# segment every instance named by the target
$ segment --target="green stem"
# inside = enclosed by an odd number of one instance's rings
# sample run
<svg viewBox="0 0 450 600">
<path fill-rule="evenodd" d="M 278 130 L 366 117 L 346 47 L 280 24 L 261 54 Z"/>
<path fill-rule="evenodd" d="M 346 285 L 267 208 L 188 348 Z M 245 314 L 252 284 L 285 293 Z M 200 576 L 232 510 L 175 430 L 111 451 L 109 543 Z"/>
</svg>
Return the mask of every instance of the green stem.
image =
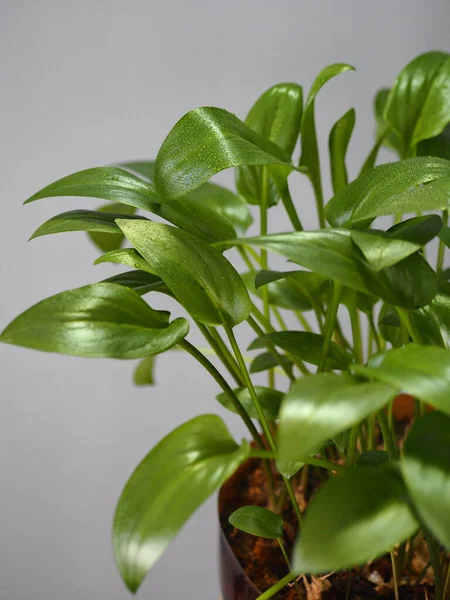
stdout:
<svg viewBox="0 0 450 600">
<path fill-rule="evenodd" d="M 374 322 L 373 313 L 367 315 L 370 331 L 375 342 L 377 349 L 379 353 L 382 349 L 380 338 Z M 371 348 L 369 348 L 369 352 L 368 356 L 371 356 Z"/>
<path fill-rule="evenodd" d="M 223 340 L 216 328 L 212 327 L 208 330 L 215 341 L 223 355 L 226 361 L 229 363 L 240 383 L 240 386 L 244 384 L 239 368 L 236 362 L 229 349 Z"/>
<path fill-rule="evenodd" d="M 447 566 L 447 570 L 444 587 L 443 594 L 443 600 L 446 600 L 448 591 L 450 588 L 450 561 Z"/>
<path fill-rule="evenodd" d="M 237 250 L 249 270 L 253 272 L 255 268 L 253 264 L 250 260 L 244 248 L 244 247 L 238 245 L 237 247 L 236 245 Z"/>
<path fill-rule="evenodd" d="M 316 458 L 312 457 L 300 457 L 298 461 L 309 465 L 314 466 L 332 471 L 341 472 L 345 472 L 346 468 L 344 466 L 337 464 L 325 459 Z M 273 451 L 263 450 L 253 450 L 251 453 L 251 457 L 260 458 L 277 458 L 277 453 Z"/>
<path fill-rule="evenodd" d="M 277 538 L 278 543 L 284 558 L 289 571 L 291 570 L 290 560 L 283 542 L 281 538 Z M 297 582 L 295 582 L 295 586 L 297 593 L 298 597 L 301 598 L 301 595 L 299 587 Z"/>
<path fill-rule="evenodd" d="M 396 445 L 394 436 L 389 428 L 388 420 L 384 411 L 385 410 L 380 410 L 377 414 L 378 420 L 386 449 L 391 460 L 394 460 L 398 458 L 398 450 Z"/>
<path fill-rule="evenodd" d="M 268 343 L 267 346 L 268 351 L 275 357 L 278 363 L 283 370 L 287 377 L 292 381 L 295 381 L 292 373 L 286 365 L 281 356 L 273 345 Z M 247 321 L 250 326 L 255 332 L 259 337 L 264 336 L 265 333 L 258 324 L 252 317 L 248 317 Z"/>
<path fill-rule="evenodd" d="M 421 337 L 419 333 L 414 326 L 412 322 L 408 311 L 400 307 L 396 307 L 396 309 L 401 321 L 408 333 L 410 337 L 414 343 L 420 345 L 423 343 Z"/>
<path fill-rule="evenodd" d="M 442 271 L 444 265 L 445 251 L 445 245 L 444 243 L 441 239 L 439 242 L 438 253 L 436 273 L 438 277 Z M 443 212 L 443 216 L 444 226 L 446 226 L 448 222 L 448 212 L 449 211 L 445 210 Z"/>
<path fill-rule="evenodd" d="M 305 331 L 310 332 L 312 331 L 312 329 L 306 318 L 304 316 L 300 311 L 295 311 L 295 315 L 300 323 L 303 327 Z"/>
<path fill-rule="evenodd" d="M 362 363 L 363 361 L 363 351 L 362 342 L 361 327 L 359 313 L 356 304 L 350 312 L 350 318 L 352 331 L 353 341 L 353 349 L 355 356 L 357 362 Z"/>
<path fill-rule="evenodd" d="M 433 569 L 434 574 L 435 592 L 435 596 L 436 600 L 443 600 L 444 583 L 443 581 L 441 564 L 440 560 L 440 556 L 439 547 L 435 539 L 427 532 L 426 538 L 429 551 L 430 555 L 431 564 Z"/>
<path fill-rule="evenodd" d="M 321 357 L 317 371 L 318 373 L 326 370 L 326 365 L 330 346 L 332 337 L 335 327 L 340 298 L 342 287 L 342 285 L 336 282 L 333 282 L 332 287 L 332 297 L 327 308 L 327 310 L 324 333 L 324 340 Z"/>
<path fill-rule="evenodd" d="M 287 214 L 295 231 L 304 231 L 299 217 L 294 205 L 290 192 L 289 187 L 286 180 L 286 185 L 281 195 L 281 198 Z"/>
<path fill-rule="evenodd" d="M 348 450 L 347 455 L 347 466 L 351 467 L 355 465 L 356 461 L 357 447 L 357 441 L 360 428 L 360 423 L 356 423 L 352 428 L 350 433 Z"/>
<path fill-rule="evenodd" d="M 391 559 L 393 576 L 394 584 L 395 600 L 399 600 L 398 579 L 397 567 L 395 558 L 395 554 L 392 550 L 390 554 L 391 555 Z"/>
<path fill-rule="evenodd" d="M 286 323 L 283 318 L 278 308 L 274 306 L 272 306 L 272 310 L 276 320 L 277 320 L 279 325 L 282 330 L 286 330 L 288 329 Z"/>
<path fill-rule="evenodd" d="M 242 387 L 243 383 L 239 368 L 228 350 L 229 357 L 221 346 L 213 333 L 214 330 L 210 330 L 204 325 L 198 322 L 196 322 L 199 329 L 211 346 L 218 357 L 222 362 L 239 387 Z M 220 340 L 224 346 L 223 342 L 219 336 Z"/>
<path fill-rule="evenodd" d="M 186 340 L 182 340 L 179 345 L 199 362 L 211 375 L 227 395 L 236 410 L 243 420 L 253 438 L 260 448 L 264 449 L 265 447 L 264 443 L 260 435 L 248 414 L 232 389 L 220 373 L 210 361 L 194 346 Z"/>
<path fill-rule="evenodd" d="M 292 572 L 287 575 L 281 579 L 275 584 L 258 597 L 258 600 L 267 600 L 271 598 L 280 591 L 287 585 L 296 579 L 297 575 Z"/>
</svg>

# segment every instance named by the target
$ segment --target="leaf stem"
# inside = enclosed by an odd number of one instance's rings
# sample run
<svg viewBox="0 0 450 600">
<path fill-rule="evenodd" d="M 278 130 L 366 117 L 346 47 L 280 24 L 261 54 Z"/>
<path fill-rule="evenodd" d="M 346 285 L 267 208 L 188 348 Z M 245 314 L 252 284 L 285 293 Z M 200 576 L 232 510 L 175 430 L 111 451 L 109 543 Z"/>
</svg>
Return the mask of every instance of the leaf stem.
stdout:
<svg viewBox="0 0 450 600">
<path fill-rule="evenodd" d="M 360 429 L 360 423 L 356 423 L 351 429 L 349 440 L 348 450 L 347 457 L 347 465 L 350 467 L 354 466 L 356 461 L 357 447 L 357 442 Z"/>
<path fill-rule="evenodd" d="M 258 597 L 258 600 L 267 600 L 271 598 L 281 590 L 287 585 L 296 579 L 297 575 L 291 571 L 290 573 L 281 579 L 275 584 Z"/>
<path fill-rule="evenodd" d="M 444 583 L 443 581 L 441 564 L 440 557 L 439 547 L 436 541 L 432 535 L 428 532 L 426 532 L 426 538 L 429 551 L 430 555 L 431 563 L 433 570 L 434 574 L 435 590 L 435 596 L 436 600 L 443 600 Z"/>
<path fill-rule="evenodd" d="M 408 311 L 400 307 L 396 307 L 396 309 L 401 321 L 403 324 L 413 342 L 419 345 L 423 343 L 420 335 L 418 331 L 414 327 L 411 321 L 410 316 Z"/>
<path fill-rule="evenodd" d="M 356 301 L 354 306 L 350 313 L 350 318 L 352 331 L 353 341 L 353 349 L 355 356 L 357 362 L 362 363 L 363 361 L 363 350 L 362 343 L 361 326 L 358 308 L 356 306 Z"/>
<path fill-rule="evenodd" d="M 382 434 L 386 449 L 391 460 L 394 460 L 398 458 L 398 450 L 396 445 L 394 436 L 391 431 L 389 427 L 388 421 L 384 410 L 380 410 L 377 414 L 378 420 Z"/>
<path fill-rule="evenodd" d="M 333 333 L 335 328 L 336 321 L 342 287 L 342 285 L 336 282 L 333 282 L 332 287 L 332 296 L 327 309 L 324 333 L 324 341 L 322 349 L 322 352 L 317 372 L 323 372 L 326 370 L 326 366 L 328 355 Z"/>
<path fill-rule="evenodd" d="M 239 387 L 244 385 L 241 374 L 236 362 L 231 355 L 220 337 L 215 330 L 211 329 L 211 330 L 201 323 L 196 322 L 199 329 L 211 346 L 211 347 L 222 362 Z M 213 334 L 217 334 L 218 338 Z"/>
<path fill-rule="evenodd" d="M 267 346 L 268 350 L 276 359 L 278 363 L 283 370 L 287 377 L 292 381 L 295 381 L 292 373 L 285 363 L 273 344 L 268 343 Z M 248 317 L 247 321 L 250 326 L 255 332 L 259 337 L 263 336 L 265 333 L 258 324 L 252 317 Z"/>
<path fill-rule="evenodd" d="M 436 273 L 438 277 L 441 273 L 444 265 L 445 251 L 445 246 L 444 242 L 440 238 L 439 243 L 438 251 L 437 264 Z M 448 210 L 443 210 L 443 218 L 444 226 L 446 226 L 448 222 Z"/>
<path fill-rule="evenodd" d="M 397 567 L 396 562 L 395 555 L 393 551 L 390 552 L 391 558 L 392 569 L 394 585 L 395 600 L 399 600 L 398 578 Z"/>
</svg>

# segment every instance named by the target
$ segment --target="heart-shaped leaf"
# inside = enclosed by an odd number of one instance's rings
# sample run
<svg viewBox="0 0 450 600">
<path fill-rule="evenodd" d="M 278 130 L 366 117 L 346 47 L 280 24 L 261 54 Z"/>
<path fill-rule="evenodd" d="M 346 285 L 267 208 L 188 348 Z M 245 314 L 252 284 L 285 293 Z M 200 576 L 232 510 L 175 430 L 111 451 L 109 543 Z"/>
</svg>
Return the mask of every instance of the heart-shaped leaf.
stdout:
<svg viewBox="0 0 450 600">
<path fill-rule="evenodd" d="M 434 137 L 441 133 L 450 121 L 450 101 L 448 92 L 450 77 L 450 55 L 444 52 L 428 52 L 419 56 L 409 63 L 400 73 L 388 97 L 384 111 L 384 119 L 398 134 L 406 151 L 412 149 L 422 140 Z"/>
<path fill-rule="evenodd" d="M 279 457 L 284 460 L 296 460 L 318 449 L 322 443 L 357 423 L 386 405 L 397 393 L 395 388 L 383 383 L 359 383 L 345 375 L 323 373 L 301 379 L 295 382 L 283 401 L 280 413 L 279 440 Z"/>
<path fill-rule="evenodd" d="M 140 178 L 118 167 L 99 167 L 81 171 L 65 177 L 47 186 L 29 198 L 26 203 L 49 197 L 80 196 L 100 198 L 145 209 L 151 211 L 151 204 L 156 200 L 153 186 Z"/>
<path fill-rule="evenodd" d="M 450 550 L 450 478 L 450 416 L 435 412 L 427 415 L 415 422 L 405 442 L 402 464 L 402 472 L 410 494 L 423 524 Z"/>
<path fill-rule="evenodd" d="M 277 418 L 280 407 L 284 394 L 277 390 L 261 386 L 254 386 L 259 401 L 264 413 L 269 420 L 273 420 Z M 249 416 L 253 419 L 258 419 L 259 415 L 255 408 L 252 398 L 247 388 L 238 388 L 234 390 L 240 402 L 244 407 Z M 224 407 L 233 412 L 237 412 L 234 405 L 230 400 L 228 394 L 221 393 L 215 397 Z M 278 366 L 277 362 L 274 366 Z"/>
<path fill-rule="evenodd" d="M 373 168 L 364 173 L 331 199 L 325 207 L 325 213 L 328 220 L 334 227 L 351 226 L 381 216 L 450 208 L 450 162 L 441 158 L 425 157 L 417 157 L 398 162 L 385 164 Z"/>
<path fill-rule="evenodd" d="M 269 333 L 259 337 L 249 346 L 249 350 L 263 348 L 270 344 L 276 345 L 297 358 L 308 363 L 318 365 L 320 362 L 324 340 L 323 336 L 315 333 L 302 331 L 281 331 Z M 347 369 L 353 358 L 348 354 L 339 346 L 331 341 L 327 362 L 327 369 Z"/>
<path fill-rule="evenodd" d="M 348 182 L 348 177 L 346 165 L 346 154 L 355 123 L 355 112 L 353 108 L 346 113 L 337 121 L 330 132 L 329 141 L 329 147 L 331 175 L 333 190 L 335 194 L 344 188 Z"/>
<path fill-rule="evenodd" d="M 225 169 L 245 165 L 283 165 L 288 173 L 292 168 L 287 155 L 280 147 L 258 135 L 235 116 L 225 110 L 213 107 L 202 107 L 187 113 L 174 127 L 168 135 L 160 149 L 155 162 L 154 179 L 158 196 L 165 201 L 175 200 L 197 188 L 217 173 Z"/>
<path fill-rule="evenodd" d="M 428 346 L 419 346 L 411 344 L 401 348 L 393 349 L 373 356 L 367 367 L 353 365 L 352 369 L 355 373 L 362 374 L 394 386 L 397 390 L 408 394 L 432 405 L 450 415 L 450 396 L 448 392 L 450 384 L 450 351 L 438 347 Z"/>
<path fill-rule="evenodd" d="M 249 445 L 245 442 L 239 447 L 231 437 L 223 421 L 216 415 L 202 415 L 191 420 L 177 428 L 156 445 L 138 466 L 128 481 L 118 503 L 114 520 L 113 534 L 115 557 L 125 583 L 132 592 L 136 591 L 147 573 L 160 557 L 188 519 L 210 495 L 218 489 L 249 456 Z"/>
<path fill-rule="evenodd" d="M 232 526 L 251 535 L 267 539 L 278 539 L 282 537 L 283 533 L 283 521 L 279 515 L 265 508 L 254 505 L 247 505 L 236 510 L 229 516 L 229 521 Z"/>
<path fill-rule="evenodd" d="M 163 352 L 179 342 L 187 335 L 189 328 L 188 322 L 182 318 L 176 319 L 169 325 L 169 313 L 165 311 L 156 311 L 150 308 L 135 291 L 120 285 L 109 283 L 98 283 L 61 293 L 44 300 L 35 305 L 17 317 L 1 334 L 0 341 L 43 351 L 87 357 L 97 357 L 131 359 L 139 358 Z"/>
<path fill-rule="evenodd" d="M 276 144 L 285 151 L 287 155 L 291 156 L 300 133 L 300 129 L 303 106 L 303 92 L 301 86 L 293 83 L 285 83 L 275 85 L 265 92 L 254 104 L 246 118 L 245 124 L 262 137 Z M 241 196 L 251 204 L 261 205 L 263 194 L 263 167 L 255 165 L 238 167 L 236 177 L 236 187 Z M 277 195 L 272 185 L 268 189 L 269 206 L 277 203 Z"/>
<path fill-rule="evenodd" d="M 240 277 L 229 262 L 215 249 L 188 233 L 167 225 L 156 223 L 139 221 L 119 220 L 118 224 L 127 238 L 150 265 L 150 268 L 160 276 L 178 300 L 195 319 L 207 325 L 225 324 L 232 327 L 247 319 L 251 311 L 251 302 L 247 291 Z"/>
<path fill-rule="evenodd" d="M 294 549 L 293 568 L 294 572 L 316 574 L 349 568 L 362 564 L 393 549 L 396 545 L 406 540 L 418 528 L 418 524 L 407 503 L 405 487 L 398 475 L 385 468 L 357 467 L 346 471 L 343 476 L 336 477 L 327 482 L 313 499 L 307 511 L 299 538 Z"/>
</svg>

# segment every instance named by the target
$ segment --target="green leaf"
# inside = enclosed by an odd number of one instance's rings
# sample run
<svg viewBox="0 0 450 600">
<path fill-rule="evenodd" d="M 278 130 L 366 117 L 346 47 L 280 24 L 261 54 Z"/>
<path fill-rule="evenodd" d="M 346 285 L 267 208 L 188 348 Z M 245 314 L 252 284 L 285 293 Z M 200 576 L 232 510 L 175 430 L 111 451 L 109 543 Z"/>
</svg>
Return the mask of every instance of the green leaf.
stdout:
<svg viewBox="0 0 450 600">
<path fill-rule="evenodd" d="M 118 167 L 99 167 L 81 171 L 65 177 L 47 186 L 29 198 L 25 204 L 43 198 L 68 196 L 72 197 L 77 196 L 100 198 L 145 209 L 151 211 L 151 204 L 156 200 L 153 186 L 140 178 Z"/>
<path fill-rule="evenodd" d="M 404 259 L 398 263 L 381 271 L 379 275 L 379 283 L 384 286 L 384 290 L 380 289 L 379 294 L 383 300 L 400 307 L 411 309 L 416 309 L 429 304 L 433 299 L 438 291 L 436 274 L 421 254 L 417 253 Z"/>
<path fill-rule="evenodd" d="M 277 469 L 285 478 L 290 479 L 303 467 L 305 463 L 297 461 L 287 461 L 279 459 L 276 459 L 276 465 Z"/>
<path fill-rule="evenodd" d="M 121 231 L 117 227 L 117 233 L 112 234 L 95 231 L 88 231 L 87 234 L 90 239 L 94 244 L 99 249 L 104 253 L 112 251 L 120 248 L 124 242 L 125 238 Z M 132 206 L 123 204 L 109 202 L 105 205 L 103 205 L 96 210 L 101 213 L 119 213 L 123 215 L 135 215 L 136 208 Z"/>
<path fill-rule="evenodd" d="M 438 412 L 427 415 L 415 422 L 405 442 L 402 464 L 402 472 L 408 489 L 420 518 L 424 524 L 446 548 L 450 549 L 450 476 L 450 417 Z"/>
<path fill-rule="evenodd" d="M 352 243 L 350 231 L 343 229 L 325 229 L 323 230 L 285 233 L 233 240 L 234 244 L 247 244 L 257 246 L 276 253 L 318 274 L 323 277 L 338 281 L 344 285 L 368 294 L 372 293 L 369 281 L 371 277 L 365 270 L 359 258 L 359 253 Z"/>
<path fill-rule="evenodd" d="M 188 233 L 167 225 L 149 222 L 118 220 L 118 224 L 127 238 L 150 265 L 151 269 L 162 278 L 176 298 L 195 319 L 207 325 L 225 324 L 232 327 L 247 319 L 251 311 L 251 301 L 242 280 L 229 262 L 215 249 Z"/>
<path fill-rule="evenodd" d="M 450 227 L 446 226 L 443 226 L 439 234 L 439 237 L 441 241 L 443 241 L 446 247 L 450 247 Z"/>
<path fill-rule="evenodd" d="M 285 83 L 275 85 L 265 92 L 254 104 L 246 118 L 245 123 L 250 129 L 265 139 L 275 143 L 291 157 L 300 132 L 303 104 L 303 92 L 301 86 L 293 83 Z M 242 197 L 251 204 L 260 205 L 263 194 L 263 167 L 255 165 L 238 167 L 236 177 L 236 187 Z M 268 206 L 276 204 L 277 200 L 277 194 L 271 184 L 268 193 L 269 199 Z"/>
<path fill-rule="evenodd" d="M 423 140 L 417 145 L 417 154 L 420 156 L 434 156 L 450 160 L 450 126 L 447 126 L 441 134 L 435 137 Z"/>
<path fill-rule="evenodd" d="M 128 161 L 123 163 L 119 163 L 117 166 L 127 170 L 130 170 L 145 178 L 151 182 L 153 182 L 154 174 L 154 161 L 148 160 L 138 160 L 136 161 Z"/>
<path fill-rule="evenodd" d="M 324 341 L 324 336 L 312 332 L 296 331 L 281 331 L 269 333 L 259 337 L 249 346 L 249 350 L 260 348 L 264 348 L 269 343 L 276 345 L 297 358 L 311 364 L 319 365 Z M 327 362 L 327 369 L 347 369 L 353 358 L 336 344 L 331 341 Z"/>
<path fill-rule="evenodd" d="M 272 282 L 267 283 L 269 304 L 278 307 L 290 310 L 298 310 L 303 311 L 312 309 L 311 301 L 294 282 L 291 278 L 285 277 L 282 275 L 279 279 Z M 261 290 L 255 286 L 255 272 L 248 272 L 241 275 L 247 289 L 261 299 L 263 298 L 263 294 Z"/>
<path fill-rule="evenodd" d="M 187 335 L 189 328 L 188 322 L 184 318 L 176 319 L 169 325 L 169 313 L 165 311 L 155 311 L 146 304 L 136 292 L 123 286 L 110 283 L 98 283 L 57 294 L 38 303 L 17 317 L 1 334 L 0 341 L 43 351 L 79 356 L 130 359 L 139 358 L 163 352 L 179 342 Z"/>
<path fill-rule="evenodd" d="M 256 290 L 268 284 L 269 292 L 269 302 L 272 296 L 277 299 L 280 295 L 285 308 L 290 308 L 296 310 L 309 310 L 316 303 L 320 304 L 322 296 L 328 288 L 329 280 L 318 274 L 306 271 L 292 271 L 288 272 L 272 271 L 260 271 L 255 278 L 255 286 Z"/>
<path fill-rule="evenodd" d="M 373 270 L 377 272 L 385 268 L 396 264 L 405 258 L 421 249 L 421 245 L 404 240 L 390 237 L 383 231 L 368 230 L 362 231 L 353 230 L 351 233 L 352 240 L 358 247 Z"/>
<path fill-rule="evenodd" d="M 140 295 L 143 295 L 151 291 L 164 291 L 164 288 L 167 289 L 163 281 L 158 276 L 139 270 L 132 271 L 129 271 L 118 274 L 103 280 L 102 283 L 115 283 L 132 289 Z"/>
<path fill-rule="evenodd" d="M 383 383 L 359 383 L 345 375 L 323 373 L 301 379 L 295 382 L 283 402 L 280 414 L 279 437 L 279 455 L 282 460 L 295 460 L 307 455 L 320 447 L 322 443 L 361 421 L 387 404 L 397 393 L 395 389 Z"/>
<path fill-rule="evenodd" d="M 388 88 L 383 88 L 378 91 L 375 97 L 374 106 L 375 117 L 377 125 L 377 139 L 382 139 L 382 144 L 394 151 L 398 154 L 399 158 L 403 158 L 406 153 L 401 136 L 385 121 L 384 114 L 387 101 L 391 90 Z"/>
<path fill-rule="evenodd" d="M 399 348 L 393 349 L 373 356 L 367 367 L 353 365 L 352 369 L 355 373 L 362 374 L 381 381 L 393 386 L 399 391 L 409 394 L 436 407 L 446 413 L 450 414 L 450 396 L 448 392 L 450 384 L 450 351 L 441 348 L 430 346 L 419 346 L 412 344 Z"/>
<path fill-rule="evenodd" d="M 410 313 L 410 316 L 413 321 L 422 341 L 426 345 L 432 345 L 450 349 L 450 297 L 439 293 L 430 304 Z"/>
<path fill-rule="evenodd" d="M 202 415 L 191 420 L 177 428 L 156 445 L 138 466 L 128 481 L 118 503 L 114 519 L 113 534 L 115 556 L 122 576 L 129 589 L 134 592 L 138 589 L 144 578 L 188 519 L 210 495 L 218 489 L 249 456 L 249 446 L 245 441 L 240 447 L 234 442 L 222 420 L 216 415 Z"/>
<path fill-rule="evenodd" d="M 166 201 L 177 199 L 197 188 L 217 173 L 227 168 L 245 165 L 283 165 L 288 173 L 293 168 L 286 153 L 278 146 L 256 134 L 234 115 L 222 109 L 211 107 L 202 107 L 187 113 L 173 128 L 161 146 L 155 163 L 154 178 L 158 197 Z"/>
<path fill-rule="evenodd" d="M 59 214 L 43 223 L 32 235 L 30 240 L 41 236 L 58 233 L 66 232 L 81 231 L 100 232 L 114 234 L 121 234 L 119 227 L 115 224 L 115 219 L 122 218 L 131 218 L 145 220 L 145 217 L 125 214 L 85 210 L 74 210 Z"/>
<path fill-rule="evenodd" d="M 401 325 L 399 317 L 394 307 L 387 303 L 383 303 L 378 318 L 378 327 L 383 339 L 391 343 L 394 348 L 400 345 L 400 337 L 401 333 L 400 328 Z"/>
<path fill-rule="evenodd" d="M 111 263 L 122 264 L 151 274 L 156 275 L 153 268 L 148 263 L 134 248 L 123 248 L 106 253 L 95 260 L 94 265 L 97 265 L 103 263 Z"/>
<path fill-rule="evenodd" d="M 323 197 L 321 180 L 320 169 L 319 153 L 315 123 L 315 99 L 321 88 L 331 79 L 340 74 L 350 70 L 355 70 L 349 64 L 337 63 L 326 67 L 318 74 L 311 87 L 307 100 L 303 115 L 301 130 L 301 144 L 302 150 L 301 155 L 300 166 L 306 168 L 317 197 Z"/>
<path fill-rule="evenodd" d="M 369 170 L 364 173 L 331 199 L 325 207 L 326 217 L 333 227 L 351 226 L 381 216 L 450 208 L 450 162 L 443 159 L 430 157 L 417 157 L 398 162 L 380 165 Z"/>
<path fill-rule="evenodd" d="M 419 56 L 409 63 L 400 73 L 388 97 L 384 112 L 384 118 L 400 136 L 404 147 L 407 151 L 413 149 L 419 141 L 439 135 L 450 122 L 450 101 L 449 97 L 450 75 L 450 55 L 443 52 L 428 52 Z"/>
<path fill-rule="evenodd" d="M 154 356 L 150 356 L 142 359 L 139 363 L 134 372 L 133 378 L 134 382 L 137 386 L 153 386 L 155 383 L 153 375 L 154 366 L 155 360 Z"/>
<path fill-rule="evenodd" d="M 358 457 L 356 462 L 357 466 L 364 466 L 377 467 L 386 463 L 389 461 L 389 455 L 387 451 L 381 450 L 369 450 L 361 453 Z"/>
<path fill-rule="evenodd" d="M 254 386 L 258 398 L 262 408 L 268 420 L 273 420 L 277 418 L 280 407 L 284 394 L 277 390 L 261 386 Z M 255 408 L 250 394 L 247 388 L 238 388 L 234 390 L 240 402 L 246 410 L 249 416 L 253 419 L 258 419 L 259 416 Z M 231 402 L 228 395 L 224 393 L 220 393 L 215 397 L 224 407 L 233 412 L 237 412 L 234 406 Z M 279 366 L 277 362 L 275 366 Z"/>
<path fill-rule="evenodd" d="M 229 517 L 229 521 L 232 526 L 251 535 L 267 539 L 278 539 L 282 537 L 283 533 L 283 521 L 280 516 L 273 512 L 260 506 L 251 505 L 241 507 L 233 512 Z"/>
<path fill-rule="evenodd" d="M 347 307 L 351 315 L 356 308 L 367 314 L 372 314 L 373 309 L 378 300 L 377 296 L 371 296 L 360 292 L 356 292 L 349 288 L 344 287 L 341 292 L 340 303 Z"/>
<path fill-rule="evenodd" d="M 337 121 L 330 132 L 329 141 L 330 164 L 331 170 L 331 175 L 333 190 L 335 194 L 345 187 L 348 182 L 348 177 L 346 165 L 346 154 L 355 123 L 355 112 L 353 108 L 346 113 Z"/>
<path fill-rule="evenodd" d="M 273 353 L 267 352 L 259 355 L 254 358 L 250 366 L 250 373 L 257 373 L 272 369 L 278 367 L 279 363 L 276 357 Z M 292 362 L 285 357 L 280 355 L 284 363 L 289 371 L 292 367 Z"/>
<path fill-rule="evenodd" d="M 293 568 L 294 572 L 315 574 L 344 569 L 363 564 L 389 551 L 405 540 L 416 531 L 418 525 L 407 504 L 405 487 L 396 474 L 387 469 L 359 467 L 352 469 L 348 469 L 343 476 L 336 477 L 327 482 L 313 499 L 307 511 L 300 536 L 294 549 Z"/>
<path fill-rule="evenodd" d="M 388 235 L 397 239 L 408 241 L 423 246 L 436 237 L 442 229 L 443 222 L 441 216 L 432 214 L 424 216 L 414 217 L 398 223 L 386 230 Z"/>
</svg>

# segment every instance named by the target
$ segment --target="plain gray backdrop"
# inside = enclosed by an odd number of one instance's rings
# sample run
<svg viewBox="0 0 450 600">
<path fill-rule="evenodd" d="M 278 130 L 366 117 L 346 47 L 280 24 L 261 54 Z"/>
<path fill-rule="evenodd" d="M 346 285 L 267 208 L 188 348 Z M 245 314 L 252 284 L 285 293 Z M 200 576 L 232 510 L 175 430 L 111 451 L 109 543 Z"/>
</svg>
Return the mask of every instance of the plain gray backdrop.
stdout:
<svg viewBox="0 0 450 600">
<path fill-rule="evenodd" d="M 252 0 L 169 0 L 163 1 L 65 0 L 0 0 L 0 176 L 2 223 L 0 238 L 0 329 L 28 306 L 54 293 L 102 279 L 112 273 L 112 266 L 91 266 L 98 253 L 80 232 L 39 239 L 27 244 L 28 235 L 46 218 L 70 208 L 95 208 L 100 202 L 88 199 L 52 199 L 22 208 L 22 201 L 39 188 L 71 172 L 124 159 L 153 158 L 168 131 L 185 112 L 200 105 L 223 106 L 243 118 L 256 97 L 276 81 L 297 81 L 308 87 L 316 73 L 328 63 L 346 61 L 358 68 L 326 85 L 316 105 L 323 148 L 331 124 L 353 105 L 357 110 L 357 124 L 349 155 L 352 175 L 370 148 L 373 137 L 372 98 L 376 89 L 391 84 L 401 67 L 418 53 L 433 49 L 449 50 L 449 0 Z M 190 357 L 174 351 L 158 359 L 157 388 L 137 389 L 130 383 L 133 363 L 69 358 L 2 346 L 0 350 L 0 483 L 0 600 L 122 600 L 130 597 L 116 572 L 109 534 L 114 507 L 124 483 L 136 464 L 164 434 L 196 414 L 212 411 L 224 415 L 213 399 L 217 390 Z M 217 578 L 215 498 L 210 500 L 193 518 L 143 584 L 139 597 L 156 599 L 217 600 L 219 593 Z M 307 223 L 313 224 L 310 188 L 300 181 L 294 189 Z M 236 418 L 226 417 L 238 439 L 244 433 Z M 288 226 L 282 215 L 270 226 L 274 231 Z M 221 181 L 232 183 L 231 173 L 221 174 Z M 194 331 L 190 339 L 200 340 Z"/>
</svg>

